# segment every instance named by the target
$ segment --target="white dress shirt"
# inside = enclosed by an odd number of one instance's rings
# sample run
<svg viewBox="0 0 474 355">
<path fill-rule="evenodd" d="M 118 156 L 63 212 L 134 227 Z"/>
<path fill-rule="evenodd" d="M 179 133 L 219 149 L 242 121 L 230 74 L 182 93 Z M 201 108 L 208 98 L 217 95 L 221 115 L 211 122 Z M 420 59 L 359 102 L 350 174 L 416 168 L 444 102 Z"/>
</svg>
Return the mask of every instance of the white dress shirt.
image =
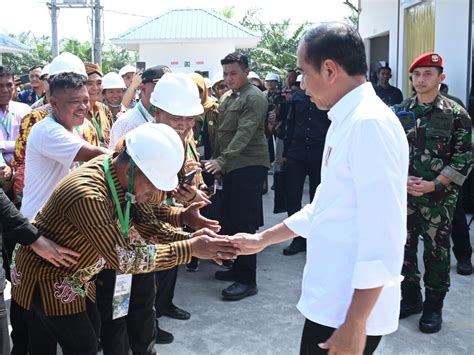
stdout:
<svg viewBox="0 0 474 355">
<path fill-rule="evenodd" d="M 130 131 L 135 128 L 145 123 L 150 122 L 155 122 L 155 118 L 148 111 L 143 105 L 140 100 L 135 107 L 123 113 L 117 120 L 113 125 L 111 131 L 110 136 L 109 149 L 114 150 L 116 146 L 120 139 Z"/>
<path fill-rule="evenodd" d="M 383 286 L 380 296 L 368 319 L 367 335 L 384 335 L 395 331 L 398 326 L 401 272 L 406 236 L 408 158 L 408 143 L 402 127 L 396 116 L 376 95 L 370 83 L 364 83 L 347 94 L 335 104 L 327 115 L 332 122 L 326 137 L 321 173 L 321 180 L 312 203 L 284 221 L 285 225 L 294 232 L 307 238 L 307 259 L 303 276 L 301 297 L 297 307 L 306 318 L 322 325 L 337 328 L 344 322 L 355 289 L 369 289 Z"/>
</svg>

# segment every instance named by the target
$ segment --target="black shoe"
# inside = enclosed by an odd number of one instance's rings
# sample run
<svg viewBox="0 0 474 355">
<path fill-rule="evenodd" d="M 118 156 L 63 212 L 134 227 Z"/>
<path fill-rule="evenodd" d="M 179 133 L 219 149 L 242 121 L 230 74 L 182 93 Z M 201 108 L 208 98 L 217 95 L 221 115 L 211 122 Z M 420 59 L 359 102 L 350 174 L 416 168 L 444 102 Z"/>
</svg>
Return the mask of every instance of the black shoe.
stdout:
<svg viewBox="0 0 474 355">
<path fill-rule="evenodd" d="M 190 272 L 197 272 L 199 268 L 200 260 L 199 258 L 193 257 L 190 263 L 188 264 L 186 264 L 185 269 Z"/>
<path fill-rule="evenodd" d="M 472 263 L 470 259 L 462 259 L 457 262 L 457 267 L 456 269 L 458 274 L 463 275 L 471 275 L 473 271 L 473 268 Z"/>
<path fill-rule="evenodd" d="M 306 242 L 303 238 L 303 240 L 299 240 L 295 239 L 297 240 L 293 240 L 291 244 L 287 247 L 283 249 L 283 255 L 288 255 L 286 256 L 294 255 L 300 252 L 306 251 Z"/>
<path fill-rule="evenodd" d="M 162 313 L 162 315 L 171 318 L 181 320 L 186 320 L 190 319 L 191 315 L 190 313 L 173 305 L 171 305 L 171 306 L 165 309 Z"/>
<path fill-rule="evenodd" d="M 222 291 L 222 295 L 225 300 L 229 300 L 236 301 L 257 294 L 258 290 L 256 285 L 248 285 L 237 282 L 234 283 Z"/>
<path fill-rule="evenodd" d="M 400 312 L 399 319 L 404 319 L 411 315 L 421 313 L 423 310 L 423 302 L 419 284 L 412 283 L 407 281 L 403 281 L 401 286 L 402 298 L 400 306 Z"/>
<path fill-rule="evenodd" d="M 174 341 L 174 337 L 172 334 L 157 327 L 157 331 L 156 342 L 158 344 L 169 344 L 173 342 Z"/>
<path fill-rule="evenodd" d="M 215 278 L 222 281 L 236 281 L 237 278 L 234 271 L 230 270 L 226 271 L 217 271 L 215 274 Z"/>
<path fill-rule="evenodd" d="M 426 333 L 435 333 L 440 331 L 442 323 L 442 310 L 445 293 L 436 292 L 434 291 L 426 290 L 426 295 L 424 304 L 424 308 L 422 316 L 419 322 L 419 328 L 421 332 Z"/>
<path fill-rule="evenodd" d="M 441 311 L 431 310 L 424 310 L 421 318 L 419 322 L 419 328 L 421 332 L 430 334 L 431 333 L 435 333 L 441 331 L 442 317 Z"/>
</svg>

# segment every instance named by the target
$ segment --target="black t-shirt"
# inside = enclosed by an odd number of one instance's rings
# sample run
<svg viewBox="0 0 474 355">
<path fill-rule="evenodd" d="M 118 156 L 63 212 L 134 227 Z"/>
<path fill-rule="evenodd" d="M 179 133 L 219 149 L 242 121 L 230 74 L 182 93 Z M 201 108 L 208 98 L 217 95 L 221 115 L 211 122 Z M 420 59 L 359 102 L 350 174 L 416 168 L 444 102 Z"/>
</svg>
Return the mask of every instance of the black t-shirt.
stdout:
<svg viewBox="0 0 474 355">
<path fill-rule="evenodd" d="M 389 106 L 393 106 L 393 105 L 401 103 L 403 100 L 403 96 L 401 91 L 397 88 L 393 86 L 389 85 L 386 89 L 379 85 L 376 85 L 374 88 L 376 93 L 379 98 L 381 98 L 383 102 Z"/>
</svg>

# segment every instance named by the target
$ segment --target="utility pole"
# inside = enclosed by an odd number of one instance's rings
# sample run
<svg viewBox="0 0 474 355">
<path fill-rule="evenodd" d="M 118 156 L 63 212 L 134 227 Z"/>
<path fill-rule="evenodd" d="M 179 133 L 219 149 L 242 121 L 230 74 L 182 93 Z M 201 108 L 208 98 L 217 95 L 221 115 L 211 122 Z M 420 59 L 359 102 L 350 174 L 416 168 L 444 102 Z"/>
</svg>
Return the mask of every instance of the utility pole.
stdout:
<svg viewBox="0 0 474 355">
<path fill-rule="evenodd" d="M 51 14 L 51 18 L 52 36 L 52 58 L 56 57 L 59 53 L 58 46 L 58 35 L 57 22 L 58 8 L 56 4 L 56 0 L 51 0 L 51 2 L 49 5 L 48 3 Z"/>
<path fill-rule="evenodd" d="M 101 19 L 102 15 L 102 9 L 100 4 L 100 0 L 95 0 L 94 7 L 94 31 L 93 54 L 93 59 L 96 64 L 102 66 L 102 45 L 101 40 L 102 34 L 101 29 L 102 31 L 102 23 Z"/>
</svg>

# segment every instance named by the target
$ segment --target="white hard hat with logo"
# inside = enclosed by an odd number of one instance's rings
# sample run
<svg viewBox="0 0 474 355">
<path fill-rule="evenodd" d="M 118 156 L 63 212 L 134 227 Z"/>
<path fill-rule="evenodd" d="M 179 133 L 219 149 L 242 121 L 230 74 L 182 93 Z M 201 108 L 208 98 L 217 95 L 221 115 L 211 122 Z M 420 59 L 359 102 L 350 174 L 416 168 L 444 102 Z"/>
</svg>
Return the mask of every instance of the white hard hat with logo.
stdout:
<svg viewBox="0 0 474 355">
<path fill-rule="evenodd" d="M 128 64 L 124 66 L 119 70 L 119 75 L 122 76 L 126 75 L 128 73 L 135 73 L 137 68 L 129 64 Z"/>
<path fill-rule="evenodd" d="M 123 79 L 118 73 L 114 72 L 108 72 L 102 79 L 103 90 L 104 89 L 126 89 L 126 87 L 125 83 Z"/>
<path fill-rule="evenodd" d="M 165 73 L 157 83 L 150 97 L 150 102 L 156 107 L 173 115 L 189 117 L 202 114 L 204 111 L 199 93 L 198 88 L 193 79 L 183 73 Z"/>
<path fill-rule="evenodd" d="M 279 75 L 278 75 L 274 73 L 268 73 L 265 78 L 265 81 L 275 81 L 279 82 L 280 80 L 280 79 Z"/>
<path fill-rule="evenodd" d="M 131 157 L 137 166 L 157 189 L 164 191 L 172 191 L 178 184 L 178 179 L 177 175 L 184 163 L 184 148 L 181 139 L 174 129 L 167 125 L 155 123 L 147 123 L 140 126 L 127 133 L 125 138 L 127 154 Z"/>
<path fill-rule="evenodd" d="M 51 64 L 49 68 L 49 76 L 55 75 L 61 73 L 74 73 L 82 75 L 87 78 L 87 73 L 83 61 L 78 57 L 68 52 L 63 52 L 52 60 Z"/>
</svg>

